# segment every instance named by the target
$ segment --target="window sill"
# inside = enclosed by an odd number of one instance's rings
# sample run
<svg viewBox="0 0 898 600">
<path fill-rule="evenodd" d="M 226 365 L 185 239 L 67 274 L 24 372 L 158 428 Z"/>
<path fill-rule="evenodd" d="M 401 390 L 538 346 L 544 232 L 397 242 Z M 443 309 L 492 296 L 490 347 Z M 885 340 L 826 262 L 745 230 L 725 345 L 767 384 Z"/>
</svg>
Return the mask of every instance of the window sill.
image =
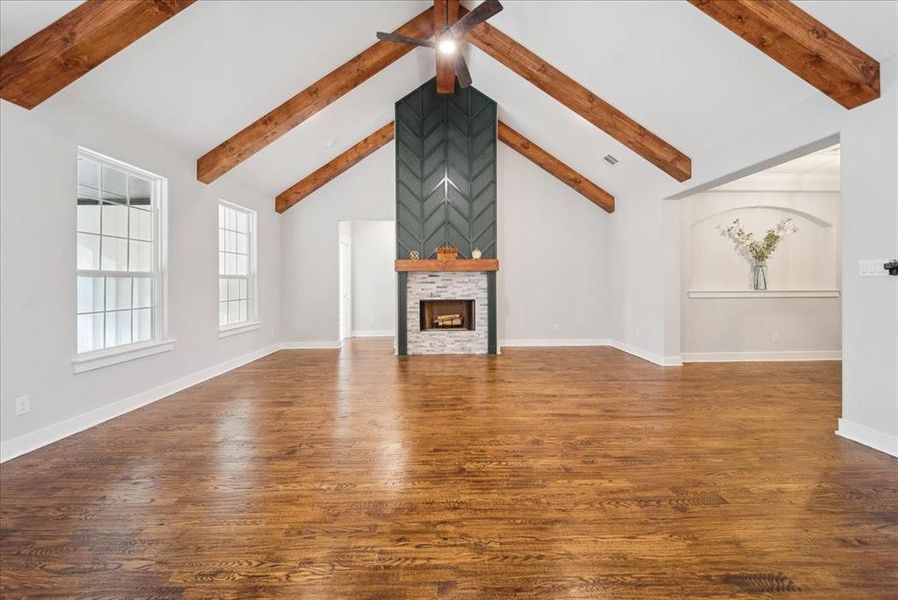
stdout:
<svg viewBox="0 0 898 600">
<path fill-rule="evenodd" d="M 262 322 L 258 321 L 253 321 L 255 322 L 243 323 L 219 329 L 218 336 L 220 339 L 252 331 L 259 330 L 262 326 Z"/>
<path fill-rule="evenodd" d="M 76 374 L 101 368 L 173 350 L 176 339 L 168 339 L 167 340 L 155 341 L 141 343 L 87 353 L 78 356 L 72 360 L 73 370 Z"/>
<path fill-rule="evenodd" d="M 829 289 L 827 290 L 721 290 L 717 291 L 713 290 L 688 290 L 688 298 L 706 299 L 711 298 L 836 298 L 840 296 L 840 290 Z"/>
</svg>

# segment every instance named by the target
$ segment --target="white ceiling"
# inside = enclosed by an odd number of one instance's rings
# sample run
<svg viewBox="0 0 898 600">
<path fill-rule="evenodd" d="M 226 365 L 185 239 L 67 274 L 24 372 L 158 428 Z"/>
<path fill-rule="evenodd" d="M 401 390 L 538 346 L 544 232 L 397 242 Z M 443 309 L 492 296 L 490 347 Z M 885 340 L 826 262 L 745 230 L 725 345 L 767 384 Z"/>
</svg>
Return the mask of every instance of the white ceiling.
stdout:
<svg viewBox="0 0 898 600">
<path fill-rule="evenodd" d="M 198 157 L 374 42 L 375 30 L 392 30 L 430 5 L 426 0 L 379 2 L 200 1 L 66 88 L 66 94 Z M 640 2 L 506 1 L 504 10 L 490 22 L 692 157 L 719 146 L 735 135 L 820 93 L 686 2 Z M 433 51 L 418 48 L 225 175 L 237 177 L 275 195 L 392 118 L 393 103 L 433 75 Z M 500 104 L 500 118 L 616 195 L 669 177 L 477 49 L 467 49 L 475 86 Z M 898 54 L 898 2 L 803 1 L 799 5 L 880 61 Z M 4 51 L 64 13 L 78 2 L 4 2 L 0 2 L 0 43 Z M 611 168 L 600 159 L 610 152 L 622 161 Z"/>
</svg>

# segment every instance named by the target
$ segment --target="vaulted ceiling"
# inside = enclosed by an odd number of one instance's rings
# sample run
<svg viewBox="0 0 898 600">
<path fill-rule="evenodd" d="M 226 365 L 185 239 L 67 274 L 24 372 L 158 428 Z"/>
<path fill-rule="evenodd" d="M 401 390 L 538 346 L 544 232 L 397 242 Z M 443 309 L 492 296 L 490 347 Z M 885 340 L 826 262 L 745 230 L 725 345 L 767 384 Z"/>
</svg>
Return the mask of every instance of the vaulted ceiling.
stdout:
<svg viewBox="0 0 898 600">
<path fill-rule="evenodd" d="M 426 0 L 393 2 L 198 2 L 71 84 L 62 92 L 197 158 L 373 43 L 375 30 L 391 31 L 432 4 Z M 518 2 L 506 0 L 505 9 L 490 22 L 689 156 L 698 156 L 763 121 L 821 93 L 686 2 Z M 265 191 L 273 197 L 392 119 L 393 102 L 434 75 L 433 50 L 417 48 L 227 173 Z M 468 61 L 476 87 L 499 102 L 501 120 L 616 196 L 669 176 L 478 49 L 469 44 Z M 881 62 L 898 53 L 895 31 L 898 9 L 894 2 L 796 2 L 803 9 Z M 0 51 L 4 52 L 72 9 L 78 2 L 5 2 L 0 3 Z M 601 160 L 608 153 L 621 161 L 611 168 Z"/>
</svg>

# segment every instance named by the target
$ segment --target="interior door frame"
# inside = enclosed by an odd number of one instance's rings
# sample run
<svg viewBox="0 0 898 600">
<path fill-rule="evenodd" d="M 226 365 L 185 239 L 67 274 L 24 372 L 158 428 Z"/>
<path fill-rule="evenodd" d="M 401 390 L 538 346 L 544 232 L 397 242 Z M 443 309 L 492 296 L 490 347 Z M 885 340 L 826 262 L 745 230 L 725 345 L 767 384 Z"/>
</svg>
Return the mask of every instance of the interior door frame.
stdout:
<svg viewBox="0 0 898 600">
<path fill-rule="evenodd" d="M 341 343 L 348 338 L 352 337 L 352 242 L 351 235 L 340 234 L 338 241 L 339 269 L 338 283 L 339 305 L 339 334 Z"/>
</svg>

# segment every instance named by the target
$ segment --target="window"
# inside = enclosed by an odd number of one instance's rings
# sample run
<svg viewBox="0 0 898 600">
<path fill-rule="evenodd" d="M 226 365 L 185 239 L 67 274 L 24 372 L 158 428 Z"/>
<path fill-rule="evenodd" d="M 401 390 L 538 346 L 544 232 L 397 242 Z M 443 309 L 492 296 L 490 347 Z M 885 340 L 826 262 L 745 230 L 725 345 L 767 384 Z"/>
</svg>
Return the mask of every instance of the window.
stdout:
<svg viewBox="0 0 898 600">
<path fill-rule="evenodd" d="M 256 212 L 222 200 L 219 204 L 219 326 L 222 331 L 244 330 L 244 326 L 256 326 L 256 266 L 255 262 L 256 246 Z"/>
<path fill-rule="evenodd" d="M 162 210 L 164 206 L 165 179 L 85 149 L 79 149 L 77 164 L 77 358 L 75 363 L 85 363 L 89 357 L 97 355 L 108 356 L 110 348 L 123 352 L 161 340 L 164 332 L 164 320 L 162 310 Z"/>
</svg>

